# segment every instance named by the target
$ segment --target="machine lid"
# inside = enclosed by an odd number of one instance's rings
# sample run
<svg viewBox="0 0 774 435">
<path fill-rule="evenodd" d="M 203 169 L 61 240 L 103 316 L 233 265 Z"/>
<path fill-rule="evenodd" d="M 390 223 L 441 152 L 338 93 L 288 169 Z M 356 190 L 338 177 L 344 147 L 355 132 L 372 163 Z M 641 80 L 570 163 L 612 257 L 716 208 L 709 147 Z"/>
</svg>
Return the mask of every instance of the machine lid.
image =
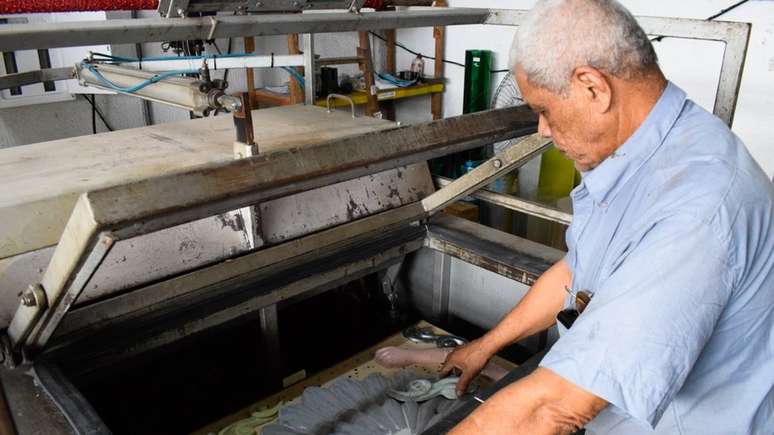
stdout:
<svg viewBox="0 0 774 435">
<path fill-rule="evenodd" d="M 424 161 L 434 157 L 480 146 L 534 132 L 536 127 L 534 116 L 527 107 L 515 107 L 467 115 L 338 139 L 315 146 L 280 151 L 237 160 L 207 164 L 178 172 L 94 190 L 80 196 L 40 283 L 25 291 L 7 332 L 13 347 L 37 351 L 44 348 L 59 324 L 119 241 L 130 239 L 289 195 Z M 486 173 L 501 174 L 513 166 L 506 159 L 501 158 L 468 174 L 469 189 L 456 182 L 443 189 L 444 195 L 431 194 L 409 212 L 415 220 L 421 218 L 487 182 Z M 508 158 L 518 161 L 533 156 L 547 145 L 547 140 L 532 140 L 517 144 L 519 151 L 511 153 Z"/>
</svg>

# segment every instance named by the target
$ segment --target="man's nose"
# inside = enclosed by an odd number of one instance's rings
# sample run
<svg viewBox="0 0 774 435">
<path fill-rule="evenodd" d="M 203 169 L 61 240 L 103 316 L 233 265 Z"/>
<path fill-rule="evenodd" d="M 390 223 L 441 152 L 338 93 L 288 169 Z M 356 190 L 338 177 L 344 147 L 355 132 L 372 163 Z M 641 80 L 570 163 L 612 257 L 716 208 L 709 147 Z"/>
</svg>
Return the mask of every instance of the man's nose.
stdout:
<svg viewBox="0 0 774 435">
<path fill-rule="evenodd" d="M 551 136 L 551 131 L 545 118 L 543 114 L 540 114 L 539 117 L 538 128 L 538 132 L 542 137 L 546 138 L 550 138 Z"/>
</svg>

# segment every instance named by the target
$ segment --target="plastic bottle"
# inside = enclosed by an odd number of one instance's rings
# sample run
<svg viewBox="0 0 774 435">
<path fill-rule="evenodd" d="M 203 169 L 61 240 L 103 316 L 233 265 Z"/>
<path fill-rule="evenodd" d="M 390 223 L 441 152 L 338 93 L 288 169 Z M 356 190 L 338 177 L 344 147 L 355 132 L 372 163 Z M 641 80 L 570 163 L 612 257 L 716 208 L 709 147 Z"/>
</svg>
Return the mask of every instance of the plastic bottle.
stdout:
<svg viewBox="0 0 774 435">
<path fill-rule="evenodd" d="M 423 58 L 420 53 L 413 61 L 411 65 L 410 70 L 413 74 L 411 75 L 415 75 L 417 79 L 422 79 L 424 76 L 425 63 Z"/>
</svg>

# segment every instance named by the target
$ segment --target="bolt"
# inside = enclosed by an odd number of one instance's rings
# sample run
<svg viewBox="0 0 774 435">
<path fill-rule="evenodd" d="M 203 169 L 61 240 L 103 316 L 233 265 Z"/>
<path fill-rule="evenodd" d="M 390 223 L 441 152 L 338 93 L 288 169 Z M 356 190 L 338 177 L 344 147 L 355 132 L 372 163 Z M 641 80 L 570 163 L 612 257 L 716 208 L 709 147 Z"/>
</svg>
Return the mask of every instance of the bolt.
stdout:
<svg viewBox="0 0 774 435">
<path fill-rule="evenodd" d="M 495 159 L 492 163 L 494 167 L 498 169 L 502 167 L 502 161 L 499 159 Z"/>
<path fill-rule="evenodd" d="M 22 304 L 29 307 L 33 307 L 37 305 L 37 300 L 34 289 L 31 285 L 28 289 L 23 292 L 21 299 Z"/>
</svg>

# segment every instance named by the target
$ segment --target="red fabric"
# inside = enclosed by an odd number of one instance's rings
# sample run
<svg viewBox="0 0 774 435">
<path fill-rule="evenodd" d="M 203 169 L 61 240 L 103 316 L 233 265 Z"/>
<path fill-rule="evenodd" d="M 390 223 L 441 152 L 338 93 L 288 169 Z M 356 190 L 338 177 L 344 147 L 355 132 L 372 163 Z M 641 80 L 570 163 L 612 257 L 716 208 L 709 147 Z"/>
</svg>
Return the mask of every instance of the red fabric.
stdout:
<svg viewBox="0 0 774 435">
<path fill-rule="evenodd" d="M 371 8 L 375 10 L 383 10 L 385 7 L 385 1 L 383 0 L 366 0 L 363 6 L 363 7 L 367 8 Z"/>
<path fill-rule="evenodd" d="M 36 0 L 32 1 L 28 0 L 0 0 L 0 13 L 5 14 L 54 12 L 102 11 L 109 10 L 135 10 L 156 9 L 158 6 L 158 0 Z"/>
</svg>

